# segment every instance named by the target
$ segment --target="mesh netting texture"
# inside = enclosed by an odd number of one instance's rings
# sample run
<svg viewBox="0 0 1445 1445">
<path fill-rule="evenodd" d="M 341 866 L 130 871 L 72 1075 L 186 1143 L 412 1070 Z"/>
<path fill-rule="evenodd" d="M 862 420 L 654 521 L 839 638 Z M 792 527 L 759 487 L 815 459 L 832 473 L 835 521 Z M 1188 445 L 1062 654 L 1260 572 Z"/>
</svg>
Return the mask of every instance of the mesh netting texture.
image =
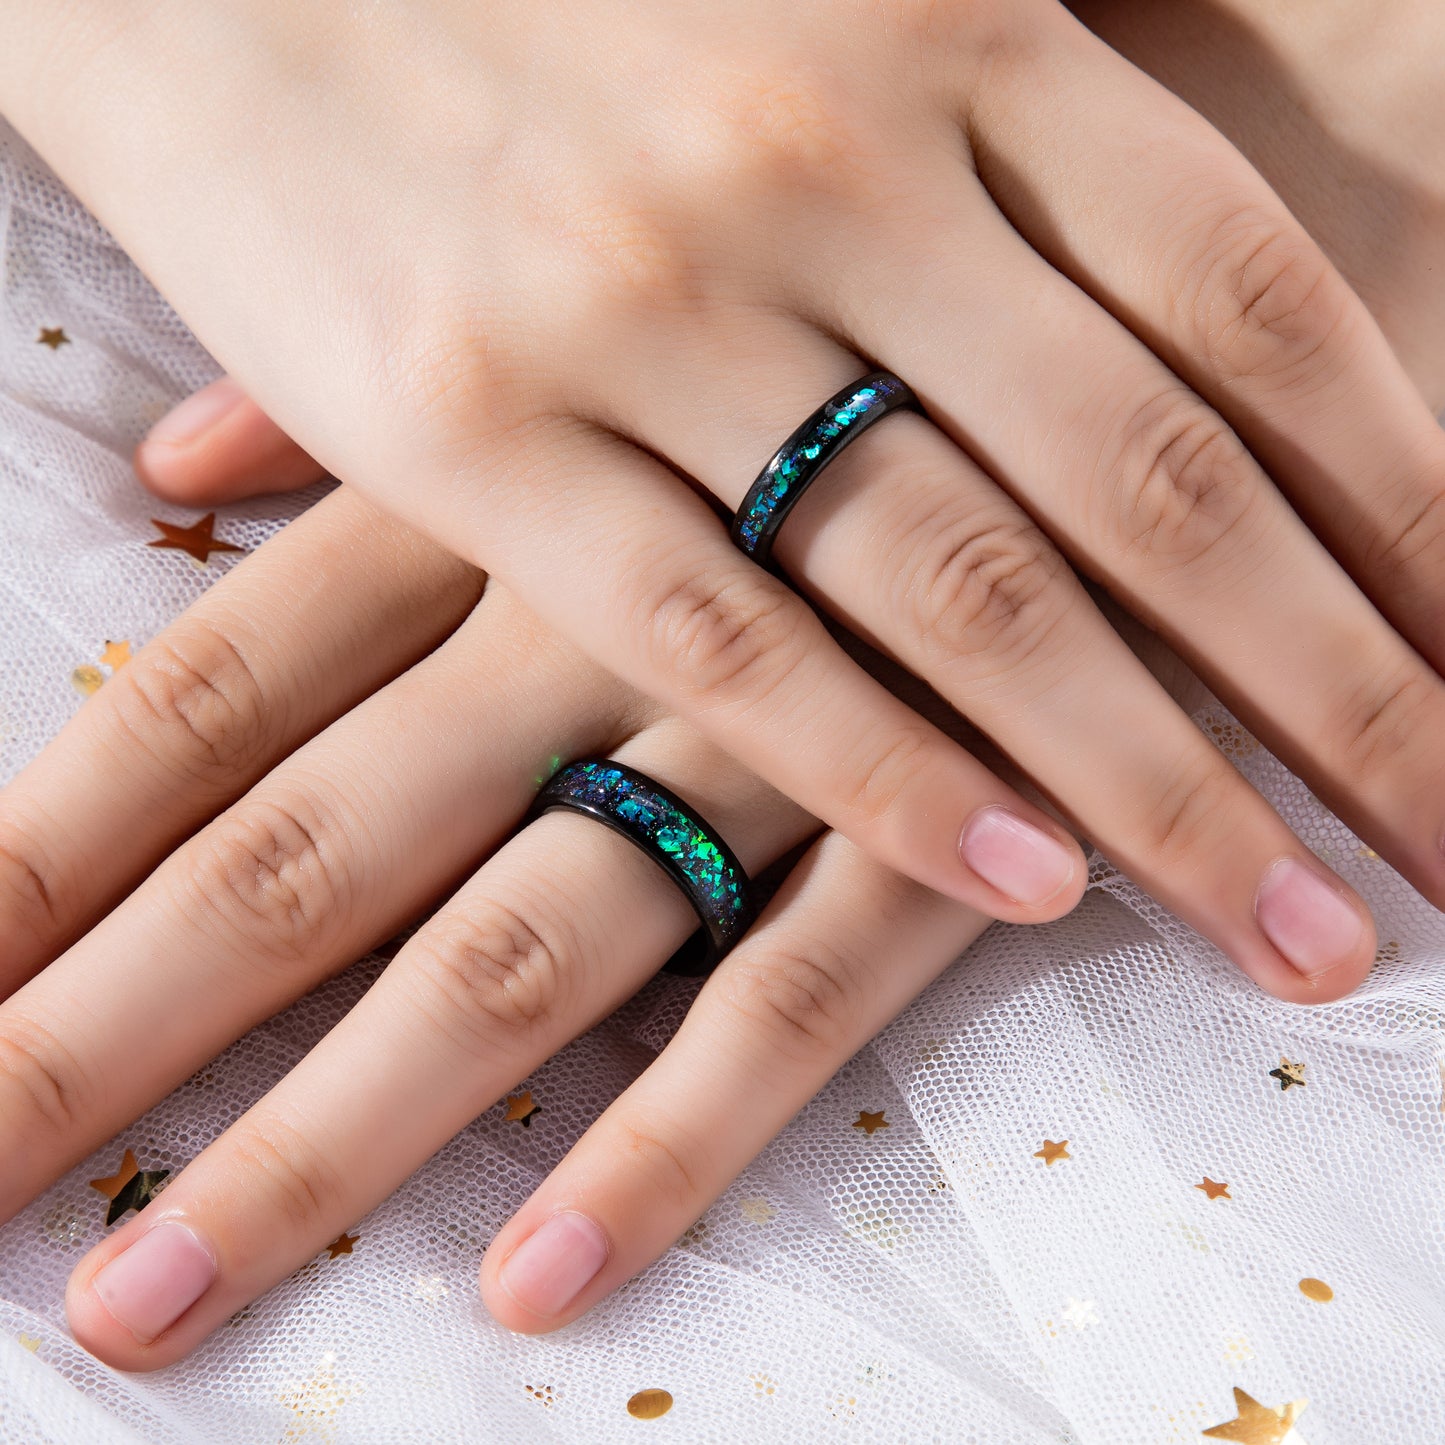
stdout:
<svg viewBox="0 0 1445 1445">
<path fill-rule="evenodd" d="M 499 1441 L 930 1440 L 988 1445 L 1105 1445 L 1200 1440 L 1200 1430 L 1235 1417 L 1235 1386 L 1274 1411 L 1307 1399 L 1294 1439 L 1322 1445 L 1445 1440 L 1445 922 L 1219 707 L 1198 721 L 1302 838 L 1368 898 L 1380 926 L 1381 956 L 1368 982 L 1345 1002 L 1306 1010 L 1273 1000 L 1098 858 L 1084 904 L 1061 923 L 1033 929 L 996 926 L 826 1088 L 666 1257 L 585 1319 L 551 1337 L 513 1337 L 480 1307 L 475 1270 L 486 1242 L 677 1026 L 697 985 L 665 975 L 520 1085 L 546 1106 L 530 1128 L 489 1110 L 352 1230 L 352 1252 L 318 1258 L 216 1332 L 190 1359 L 151 1375 L 122 1375 L 80 1350 L 66 1329 L 62 1293 L 72 1267 L 105 1233 L 105 1200 L 88 1181 L 113 1174 L 127 1147 L 146 1169 L 180 1170 L 304 1055 L 367 989 L 385 963 L 370 957 L 253 1031 L 0 1228 L 0 1442 Z M 0 783 L 13 776 L 77 709 L 107 640 L 150 640 L 229 566 L 147 548 L 152 518 L 194 519 L 143 494 L 128 468 L 131 449 L 152 421 L 218 369 L 124 254 L 14 133 L 0 125 L 0 517 Z M 253 549 L 322 493 L 226 508 L 223 535 Z M 640 1420 L 627 1407 L 640 1390 L 668 1391 L 667 1413 Z M 1298 1088 L 1270 1076 L 1284 1058 L 1306 1066 Z M 854 1128 L 861 1110 L 885 1115 L 888 1128 Z"/>
</svg>

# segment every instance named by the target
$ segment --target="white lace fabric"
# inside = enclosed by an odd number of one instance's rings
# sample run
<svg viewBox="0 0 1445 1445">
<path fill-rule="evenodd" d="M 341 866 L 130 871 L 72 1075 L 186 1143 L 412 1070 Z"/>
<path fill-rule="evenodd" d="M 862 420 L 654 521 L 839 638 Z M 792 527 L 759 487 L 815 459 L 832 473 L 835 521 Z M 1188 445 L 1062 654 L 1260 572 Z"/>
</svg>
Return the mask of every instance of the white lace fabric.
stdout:
<svg viewBox="0 0 1445 1445">
<path fill-rule="evenodd" d="M 513 1337 L 480 1307 L 475 1272 L 486 1241 L 677 1026 L 697 985 L 666 977 L 523 1082 L 543 1110 L 525 1129 L 489 1110 L 351 1231 L 352 1252 L 319 1256 L 166 1371 L 128 1376 L 95 1361 L 68 1336 L 62 1299 L 70 1269 L 105 1232 L 106 1199 L 88 1181 L 114 1174 L 127 1147 L 145 1168 L 179 1171 L 339 1020 L 384 965 L 368 959 L 251 1033 L 0 1228 L 0 1443 L 200 1442 L 884 1440 L 1036 1445 L 1192 1442 L 1237 1415 L 1236 1386 L 1281 1421 L 1256 1438 L 1322 1445 L 1413 1445 L 1445 1439 L 1445 921 L 1218 707 L 1199 721 L 1302 838 L 1367 897 L 1378 920 L 1382 955 L 1366 985 L 1343 1003 L 1307 1009 L 1274 1000 L 1098 859 L 1086 901 L 1063 922 L 1036 929 L 996 926 L 829 1085 L 658 1265 L 579 1322 L 552 1337 Z M 113 640 L 149 641 L 226 569 L 148 548 L 152 518 L 195 519 L 142 493 L 129 470 L 130 448 L 170 405 L 218 369 L 110 238 L 15 135 L 0 123 L 0 608 L 0 783 L 14 775 L 84 701 L 72 678 Z M 225 509 L 221 535 L 252 549 L 314 499 L 317 492 Z M 666 1390 L 672 1405 L 652 1419 L 637 1396 Z M 1281 1059 L 1304 1065 L 1302 1084 L 1282 1088 Z M 887 1128 L 854 1127 L 862 1112 L 884 1114 Z"/>
</svg>

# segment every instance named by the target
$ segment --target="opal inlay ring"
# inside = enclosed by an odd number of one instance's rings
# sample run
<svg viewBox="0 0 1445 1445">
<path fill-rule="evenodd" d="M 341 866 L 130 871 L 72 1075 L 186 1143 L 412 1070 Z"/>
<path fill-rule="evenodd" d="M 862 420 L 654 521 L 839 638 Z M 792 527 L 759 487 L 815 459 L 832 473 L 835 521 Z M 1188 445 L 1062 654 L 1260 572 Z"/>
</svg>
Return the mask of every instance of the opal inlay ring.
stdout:
<svg viewBox="0 0 1445 1445">
<path fill-rule="evenodd" d="M 745 933 L 757 912 L 748 877 L 722 838 L 699 814 L 670 791 L 638 771 L 606 758 L 581 760 L 564 766 L 541 788 L 528 819 L 553 810 L 571 810 L 593 818 L 626 837 L 660 865 L 680 887 L 704 926 L 665 966 L 672 972 L 693 976 L 708 973 Z"/>
<path fill-rule="evenodd" d="M 731 529 L 732 541 L 761 565 L 771 569 L 771 552 L 778 529 L 808 487 L 849 442 L 888 412 L 904 408 L 923 410 L 912 390 L 894 374 L 876 370 L 835 394 L 792 433 L 752 484 L 734 518 Z"/>
</svg>

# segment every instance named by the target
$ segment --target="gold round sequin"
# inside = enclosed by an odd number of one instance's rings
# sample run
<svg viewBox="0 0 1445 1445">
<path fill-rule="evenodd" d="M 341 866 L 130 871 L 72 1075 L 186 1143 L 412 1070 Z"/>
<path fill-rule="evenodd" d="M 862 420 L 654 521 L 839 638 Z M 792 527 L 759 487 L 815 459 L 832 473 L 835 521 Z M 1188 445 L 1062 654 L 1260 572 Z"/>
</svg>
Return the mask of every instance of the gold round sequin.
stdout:
<svg viewBox="0 0 1445 1445">
<path fill-rule="evenodd" d="M 673 1405 L 673 1398 L 668 1391 L 656 1388 L 639 1391 L 630 1398 L 627 1405 L 628 1412 L 633 1418 L 647 1420 L 660 1418 L 669 1412 Z"/>
<path fill-rule="evenodd" d="M 1307 1277 L 1299 1281 L 1299 1289 L 1308 1298 L 1320 1303 L 1330 1302 L 1334 1296 L 1334 1291 L 1327 1283 L 1317 1278 Z"/>
</svg>

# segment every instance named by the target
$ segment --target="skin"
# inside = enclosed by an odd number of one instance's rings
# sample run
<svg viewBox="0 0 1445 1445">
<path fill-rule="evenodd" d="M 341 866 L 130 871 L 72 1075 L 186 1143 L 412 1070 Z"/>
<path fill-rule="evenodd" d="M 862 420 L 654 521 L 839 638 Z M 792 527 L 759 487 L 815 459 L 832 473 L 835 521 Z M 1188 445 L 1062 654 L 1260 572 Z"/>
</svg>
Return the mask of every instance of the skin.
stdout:
<svg viewBox="0 0 1445 1445">
<path fill-rule="evenodd" d="M 810 832 L 813 821 L 643 696 L 622 688 L 496 585 L 476 604 L 481 576 L 342 490 L 212 590 L 178 627 L 143 652 L 5 794 L 6 819 L 49 857 L 48 910 L 11 908 L 33 936 L 11 982 L 35 974 L 5 1005 L 4 1036 L 27 1045 L 8 1054 L 7 1156 L 24 1161 L 11 1188 L 17 1205 L 236 1035 L 344 963 L 503 839 L 531 796 L 539 738 L 565 755 L 612 750 L 694 799 L 753 867 Z M 128 1369 L 167 1364 L 372 1206 L 469 1118 L 644 980 L 690 926 L 676 893 L 627 847 L 577 819 L 548 818 L 503 845 L 403 950 L 377 990 L 294 1073 L 182 1173 L 159 1204 L 124 1225 L 78 1267 L 67 1299 L 78 1338 Z M 514 1329 L 548 1329 L 580 1313 L 664 1249 L 834 1069 L 913 996 L 986 922 L 984 915 L 881 867 L 833 832 L 817 843 L 750 939 L 709 982 L 672 1045 L 581 1141 L 488 1250 L 481 1277 L 488 1307 Z M 129 1338 L 88 1287 L 97 1269 L 161 1220 L 175 1216 L 206 1234 L 222 1268 L 216 1285 L 170 1330 L 146 1345 Z M 243 397 L 223 430 L 145 474 L 175 497 L 224 494 L 260 473 L 302 481 L 306 456 Z M 502 1264 L 545 1219 L 582 1212 L 608 1241 L 606 1264 L 561 1312 L 536 1314 L 504 1285 Z M 194 998 L 195 1034 L 165 1050 L 119 1095 L 108 1039 L 177 993 Z M 80 841 L 47 835 L 36 819 L 66 815 L 66 790 L 97 771 L 115 780 Z M 87 933 L 107 903 L 164 859 L 161 869 Z M 104 961 L 120 954 L 139 960 L 131 974 L 103 985 Z M 136 796 L 168 799 L 138 836 Z M 406 724 L 427 715 L 427 749 L 414 747 Z M 1340 974 L 1313 995 L 1335 997 L 1356 980 Z M 266 643 L 296 635 L 311 639 L 308 654 Z M 459 800 L 456 777 L 487 780 Z M 73 934 L 85 934 L 49 968 L 43 966 Z M 297 597 L 295 577 L 318 579 Z"/>
<path fill-rule="evenodd" d="M 1445 440 L 1366 309 L 1253 168 L 1217 132 L 1049 0 L 916 4 L 741 5 L 725 28 L 701 5 L 632 7 L 623 26 L 603 0 L 578 0 L 562 28 L 535 6 L 497 6 L 479 26 L 474 0 L 356 9 L 163 0 L 119 14 L 99 0 L 3 0 L 14 40 L 0 59 L 0 104 L 130 250 L 257 402 L 321 464 L 505 584 L 539 617 L 887 866 L 994 917 L 1033 923 L 1068 911 L 1083 884 L 1082 857 L 1041 808 L 854 664 L 796 592 L 741 557 L 701 494 L 733 507 L 772 448 L 812 407 L 875 360 L 910 380 L 926 406 L 863 435 L 784 529 L 778 556 L 803 593 L 921 676 L 1017 762 L 1055 809 L 1255 977 L 1281 989 L 1357 977 L 1373 953 L 1364 906 L 1199 737 L 1082 591 L 1065 557 L 1173 647 L 1312 787 L 1432 901 L 1445 901 L 1445 761 L 1428 741 L 1445 723 L 1441 480 Z M 1061 846 L 1047 875 L 1002 887 L 972 846 L 978 819 L 999 807 Z"/>
</svg>

